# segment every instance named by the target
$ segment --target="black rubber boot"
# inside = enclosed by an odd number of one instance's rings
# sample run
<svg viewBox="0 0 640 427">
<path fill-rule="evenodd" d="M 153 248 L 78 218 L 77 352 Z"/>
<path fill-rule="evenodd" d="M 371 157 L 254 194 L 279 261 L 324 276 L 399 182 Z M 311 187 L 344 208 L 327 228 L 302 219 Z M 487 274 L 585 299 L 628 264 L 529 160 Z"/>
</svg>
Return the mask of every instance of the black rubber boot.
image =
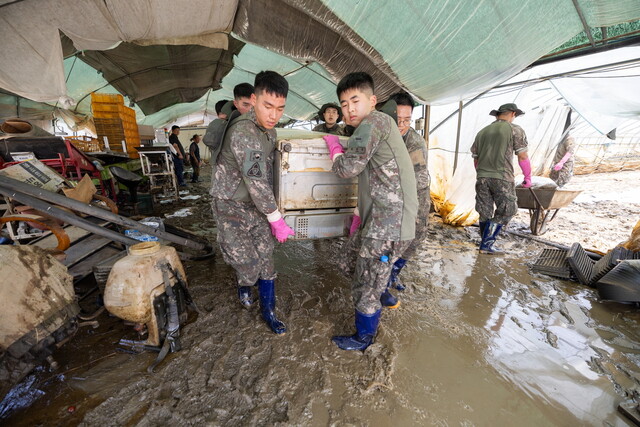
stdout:
<svg viewBox="0 0 640 427">
<path fill-rule="evenodd" d="M 335 336 L 331 339 L 338 347 L 344 350 L 358 350 L 363 351 L 374 342 L 375 337 L 379 323 L 381 312 L 380 310 L 373 314 L 363 314 L 356 310 L 355 315 L 356 334 L 349 336 Z"/>
<path fill-rule="evenodd" d="M 275 313 L 275 280 L 268 280 L 258 279 L 258 286 L 262 316 L 273 332 L 277 334 L 283 334 L 286 332 L 286 328 L 285 324 L 277 319 Z"/>
</svg>

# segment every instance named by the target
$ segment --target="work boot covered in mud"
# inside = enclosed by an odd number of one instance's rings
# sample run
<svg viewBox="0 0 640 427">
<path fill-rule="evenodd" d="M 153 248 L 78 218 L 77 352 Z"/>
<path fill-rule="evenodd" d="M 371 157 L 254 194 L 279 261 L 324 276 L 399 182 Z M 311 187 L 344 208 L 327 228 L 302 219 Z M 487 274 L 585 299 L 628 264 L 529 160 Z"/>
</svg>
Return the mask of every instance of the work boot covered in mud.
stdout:
<svg viewBox="0 0 640 427">
<path fill-rule="evenodd" d="M 400 301 L 394 295 L 390 293 L 388 287 L 383 293 L 380 298 L 381 305 L 385 308 L 389 308 L 394 309 L 399 307 L 400 305 Z"/>
<path fill-rule="evenodd" d="M 379 323 L 381 313 L 382 309 L 373 314 L 364 314 L 356 310 L 355 317 L 356 334 L 349 336 L 335 336 L 331 339 L 338 347 L 344 350 L 358 350 L 363 351 L 374 342 L 375 337 Z"/>
<path fill-rule="evenodd" d="M 404 291 L 406 288 L 402 283 L 399 277 L 399 273 L 406 264 L 406 260 L 402 258 L 398 258 L 398 260 L 394 263 L 389 280 L 388 287 L 390 286 L 393 287 L 399 291 Z"/>
<path fill-rule="evenodd" d="M 246 308 L 248 308 L 252 306 L 254 302 L 252 294 L 252 287 L 250 286 L 239 286 L 238 289 L 238 294 L 239 300 L 242 306 Z"/>
<path fill-rule="evenodd" d="M 262 317 L 274 333 L 278 334 L 282 334 L 286 332 L 286 328 L 285 324 L 277 319 L 275 313 L 275 280 L 270 280 L 258 279 L 258 286 L 261 309 Z"/>
<path fill-rule="evenodd" d="M 503 227 L 503 225 L 488 221 L 485 226 L 480 245 L 479 249 L 480 253 L 487 254 L 500 255 L 504 253 L 492 247 L 496 241 L 498 235 Z"/>
</svg>

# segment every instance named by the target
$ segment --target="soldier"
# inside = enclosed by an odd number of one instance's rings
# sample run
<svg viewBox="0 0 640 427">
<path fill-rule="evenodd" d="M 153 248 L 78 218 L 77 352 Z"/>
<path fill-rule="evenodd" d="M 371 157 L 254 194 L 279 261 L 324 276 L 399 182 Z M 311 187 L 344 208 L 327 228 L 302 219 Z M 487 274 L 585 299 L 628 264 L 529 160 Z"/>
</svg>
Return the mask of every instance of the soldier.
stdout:
<svg viewBox="0 0 640 427">
<path fill-rule="evenodd" d="M 426 238 L 429 218 L 430 204 L 430 177 L 428 171 L 428 153 L 425 141 L 410 125 L 414 106 L 414 100 L 407 92 L 398 92 L 390 97 L 391 102 L 395 100 L 397 124 L 412 161 L 418 190 L 418 212 L 416 220 L 416 227 L 415 238 L 407 249 L 398 260 L 394 263 L 388 285 L 393 287 L 402 292 L 405 288 L 397 276 L 408 261 L 412 259 L 420 243 Z M 381 298 L 381 302 L 384 307 L 395 308 L 401 303 L 386 289 Z"/>
<path fill-rule="evenodd" d="M 185 150 L 180 141 L 178 137 L 180 133 L 180 127 L 174 124 L 171 129 L 171 134 L 169 138 L 169 142 L 175 151 L 176 153 L 172 155 L 174 166 L 174 170 L 180 187 L 186 187 L 187 185 L 184 179 L 184 164 L 186 160 Z"/>
<path fill-rule="evenodd" d="M 253 97 L 254 93 L 254 88 L 251 84 L 247 83 L 242 83 L 235 86 L 233 91 L 234 95 L 233 103 L 236 108 L 241 114 L 246 114 L 254 106 L 255 98 Z"/>
<path fill-rule="evenodd" d="M 527 188 L 531 187 L 531 167 L 527 152 L 527 139 L 524 130 L 519 126 L 512 123 L 514 119 L 525 113 L 513 103 L 503 104 L 498 110 L 491 110 L 490 115 L 496 116 L 496 121 L 482 129 L 476 136 L 471 150 L 477 175 L 476 186 L 476 204 L 475 208 L 480 217 L 480 230 L 482 238 L 479 249 L 480 253 L 491 254 L 500 254 L 493 246 L 501 230 L 517 212 L 517 199 L 515 191 L 513 161 L 513 154 L 517 155 L 520 167 L 524 175 L 523 187 Z"/>
<path fill-rule="evenodd" d="M 220 100 L 215 104 L 215 108 L 216 114 L 218 119 L 226 120 L 227 119 L 229 115 L 228 111 L 223 111 L 223 109 L 227 103 L 231 103 L 231 105 L 233 105 L 233 101 L 224 100 Z"/>
<path fill-rule="evenodd" d="M 573 171 L 574 161 L 573 157 L 575 144 L 572 136 L 567 135 L 558 146 L 553 161 L 554 166 L 550 174 L 550 178 L 560 187 L 562 187 L 568 183 L 573 175 Z"/>
<path fill-rule="evenodd" d="M 342 120 L 342 114 L 338 105 L 334 103 L 325 103 L 318 112 L 318 115 L 325 123 L 319 124 L 312 129 L 314 131 L 338 135 L 344 135 L 343 127 L 337 124 Z"/>
<path fill-rule="evenodd" d="M 364 350 L 373 343 L 378 327 L 381 311 L 380 297 L 386 288 L 393 264 L 407 248 L 414 237 L 417 208 L 417 197 L 416 184 L 412 163 L 397 126 L 391 117 L 375 110 L 376 100 L 373 81 L 369 74 L 362 72 L 347 74 L 338 84 L 337 93 L 346 123 L 356 128 L 348 141 L 346 152 L 335 135 L 324 135 L 333 163 L 333 172 L 343 178 L 358 177 L 358 207 L 361 224 L 355 224 L 354 233 L 347 242 L 340 266 L 345 273 L 353 274 L 352 287 L 352 296 L 355 308 L 355 318 L 356 334 L 349 336 L 335 336 L 332 341 L 340 348 L 346 350 Z"/>
<path fill-rule="evenodd" d="M 199 182 L 199 174 L 202 163 L 200 156 L 199 142 L 200 142 L 200 134 L 194 134 L 191 139 L 191 143 L 189 149 L 190 162 L 192 166 L 193 172 L 191 182 L 195 183 Z"/>
<path fill-rule="evenodd" d="M 275 281 L 276 275 L 273 259 L 274 242 L 271 233 L 282 244 L 294 232 L 285 223 L 277 207 L 273 190 L 273 166 L 276 137 L 275 126 L 283 115 L 289 85 L 282 76 L 272 71 L 263 71 L 255 77 L 255 93 L 251 95 L 252 108 L 247 113 L 231 120 L 226 132 L 220 153 L 212 162 L 216 162 L 216 170 L 212 189 L 213 207 L 217 220 L 218 240 L 225 262 L 235 268 L 238 284 L 238 296 L 242 305 L 248 308 L 253 304 L 252 289 L 257 284 L 263 318 L 275 334 L 286 333 L 286 326 L 275 316 Z"/>
</svg>

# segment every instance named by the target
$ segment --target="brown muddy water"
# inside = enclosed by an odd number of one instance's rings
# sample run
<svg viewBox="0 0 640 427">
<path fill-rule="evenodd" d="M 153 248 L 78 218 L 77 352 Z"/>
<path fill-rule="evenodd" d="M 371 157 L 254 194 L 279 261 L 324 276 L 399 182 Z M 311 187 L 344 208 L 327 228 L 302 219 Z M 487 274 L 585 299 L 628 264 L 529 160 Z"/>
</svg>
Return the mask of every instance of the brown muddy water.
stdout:
<svg viewBox="0 0 640 427">
<path fill-rule="evenodd" d="M 331 335 L 353 333 L 353 313 L 348 282 L 333 265 L 341 240 L 287 242 L 276 249 L 278 312 L 290 330 L 283 337 L 272 334 L 260 319 L 258 307 L 244 311 L 236 301 L 233 271 L 221 259 L 185 263 L 192 294 L 202 313 L 193 316 L 181 331 L 183 351 L 169 356 L 152 375 L 145 372 L 155 354 L 130 355 L 115 351 L 121 337 L 135 338 L 134 330 L 104 313 L 97 329 L 83 329 L 54 356 L 61 366 L 54 373 L 41 368 L 23 382 L 26 408 L 9 410 L 0 421 L 3 425 L 384 425 L 517 425 L 521 426 L 630 425 L 615 408 L 638 389 L 640 374 L 639 312 L 637 306 L 600 302 L 594 289 L 529 272 L 528 264 L 543 248 L 540 244 L 507 235 L 499 242 L 509 255 L 498 257 L 477 254 L 478 229 L 445 227 L 434 215 L 430 235 L 417 258 L 401 273 L 408 290 L 399 294 L 403 304 L 397 309 L 384 311 L 376 343 L 364 352 L 342 352 L 330 342 Z M 206 197 L 165 208 L 168 213 L 192 205 L 193 216 L 170 219 L 173 224 L 210 236 L 215 232 Z M 204 194 L 204 184 L 191 193 Z"/>
</svg>

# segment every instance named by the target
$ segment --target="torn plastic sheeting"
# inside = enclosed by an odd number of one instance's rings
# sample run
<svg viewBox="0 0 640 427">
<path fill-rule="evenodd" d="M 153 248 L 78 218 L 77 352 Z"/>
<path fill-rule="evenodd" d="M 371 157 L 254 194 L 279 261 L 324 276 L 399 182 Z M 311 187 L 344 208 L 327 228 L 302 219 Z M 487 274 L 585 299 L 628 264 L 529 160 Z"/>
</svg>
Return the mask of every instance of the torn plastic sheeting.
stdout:
<svg viewBox="0 0 640 427">
<path fill-rule="evenodd" d="M 69 36 L 77 50 L 109 50 L 123 41 L 139 42 L 145 44 L 161 42 L 179 44 L 200 43 L 221 47 L 217 33 L 228 33 L 232 25 L 238 1 L 188 0 L 177 3 L 168 1 L 132 2 L 125 0 L 111 0 L 107 3 L 90 0 L 40 0 L 36 5 L 25 2 L 17 2 L 3 6 L 0 16 L 0 36 L 3 41 L 3 48 L 0 54 L 0 86 L 22 96 L 38 101 L 55 101 L 66 94 L 64 75 L 62 71 L 62 51 L 59 35 L 59 30 Z M 181 13 L 166 13 L 170 8 L 177 8 Z"/>
<path fill-rule="evenodd" d="M 130 43 L 122 43 L 118 47 L 108 51 L 85 51 L 79 58 L 93 67 L 102 70 L 105 79 L 121 92 L 127 94 L 134 99 L 145 114 L 150 114 L 177 103 L 195 101 L 210 89 L 218 89 L 222 78 L 233 68 L 233 56 L 239 52 L 244 44 L 231 38 L 229 42 L 229 50 L 215 49 L 196 45 L 174 46 L 140 46 Z"/>
<path fill-rule="evenodd" d="M 399 90 L 396 75 L 375 48 L 341 20 L 320 0 L 240 0 L 233 29 L 233 33 L 245 41 L 261 46 L 274 52 L 304 61 L 312 61 L 320 63 L 337 80 L 352 71 L 365 71 L 372 75 L 376 86 L 376 93 L 382 100 Z M 374 6 L 367 2 L 371 10 L 378 10 L 379 4 Z M 384 20 L 390 17 L 379 15 L 377 19 Z"/>
</svg>

